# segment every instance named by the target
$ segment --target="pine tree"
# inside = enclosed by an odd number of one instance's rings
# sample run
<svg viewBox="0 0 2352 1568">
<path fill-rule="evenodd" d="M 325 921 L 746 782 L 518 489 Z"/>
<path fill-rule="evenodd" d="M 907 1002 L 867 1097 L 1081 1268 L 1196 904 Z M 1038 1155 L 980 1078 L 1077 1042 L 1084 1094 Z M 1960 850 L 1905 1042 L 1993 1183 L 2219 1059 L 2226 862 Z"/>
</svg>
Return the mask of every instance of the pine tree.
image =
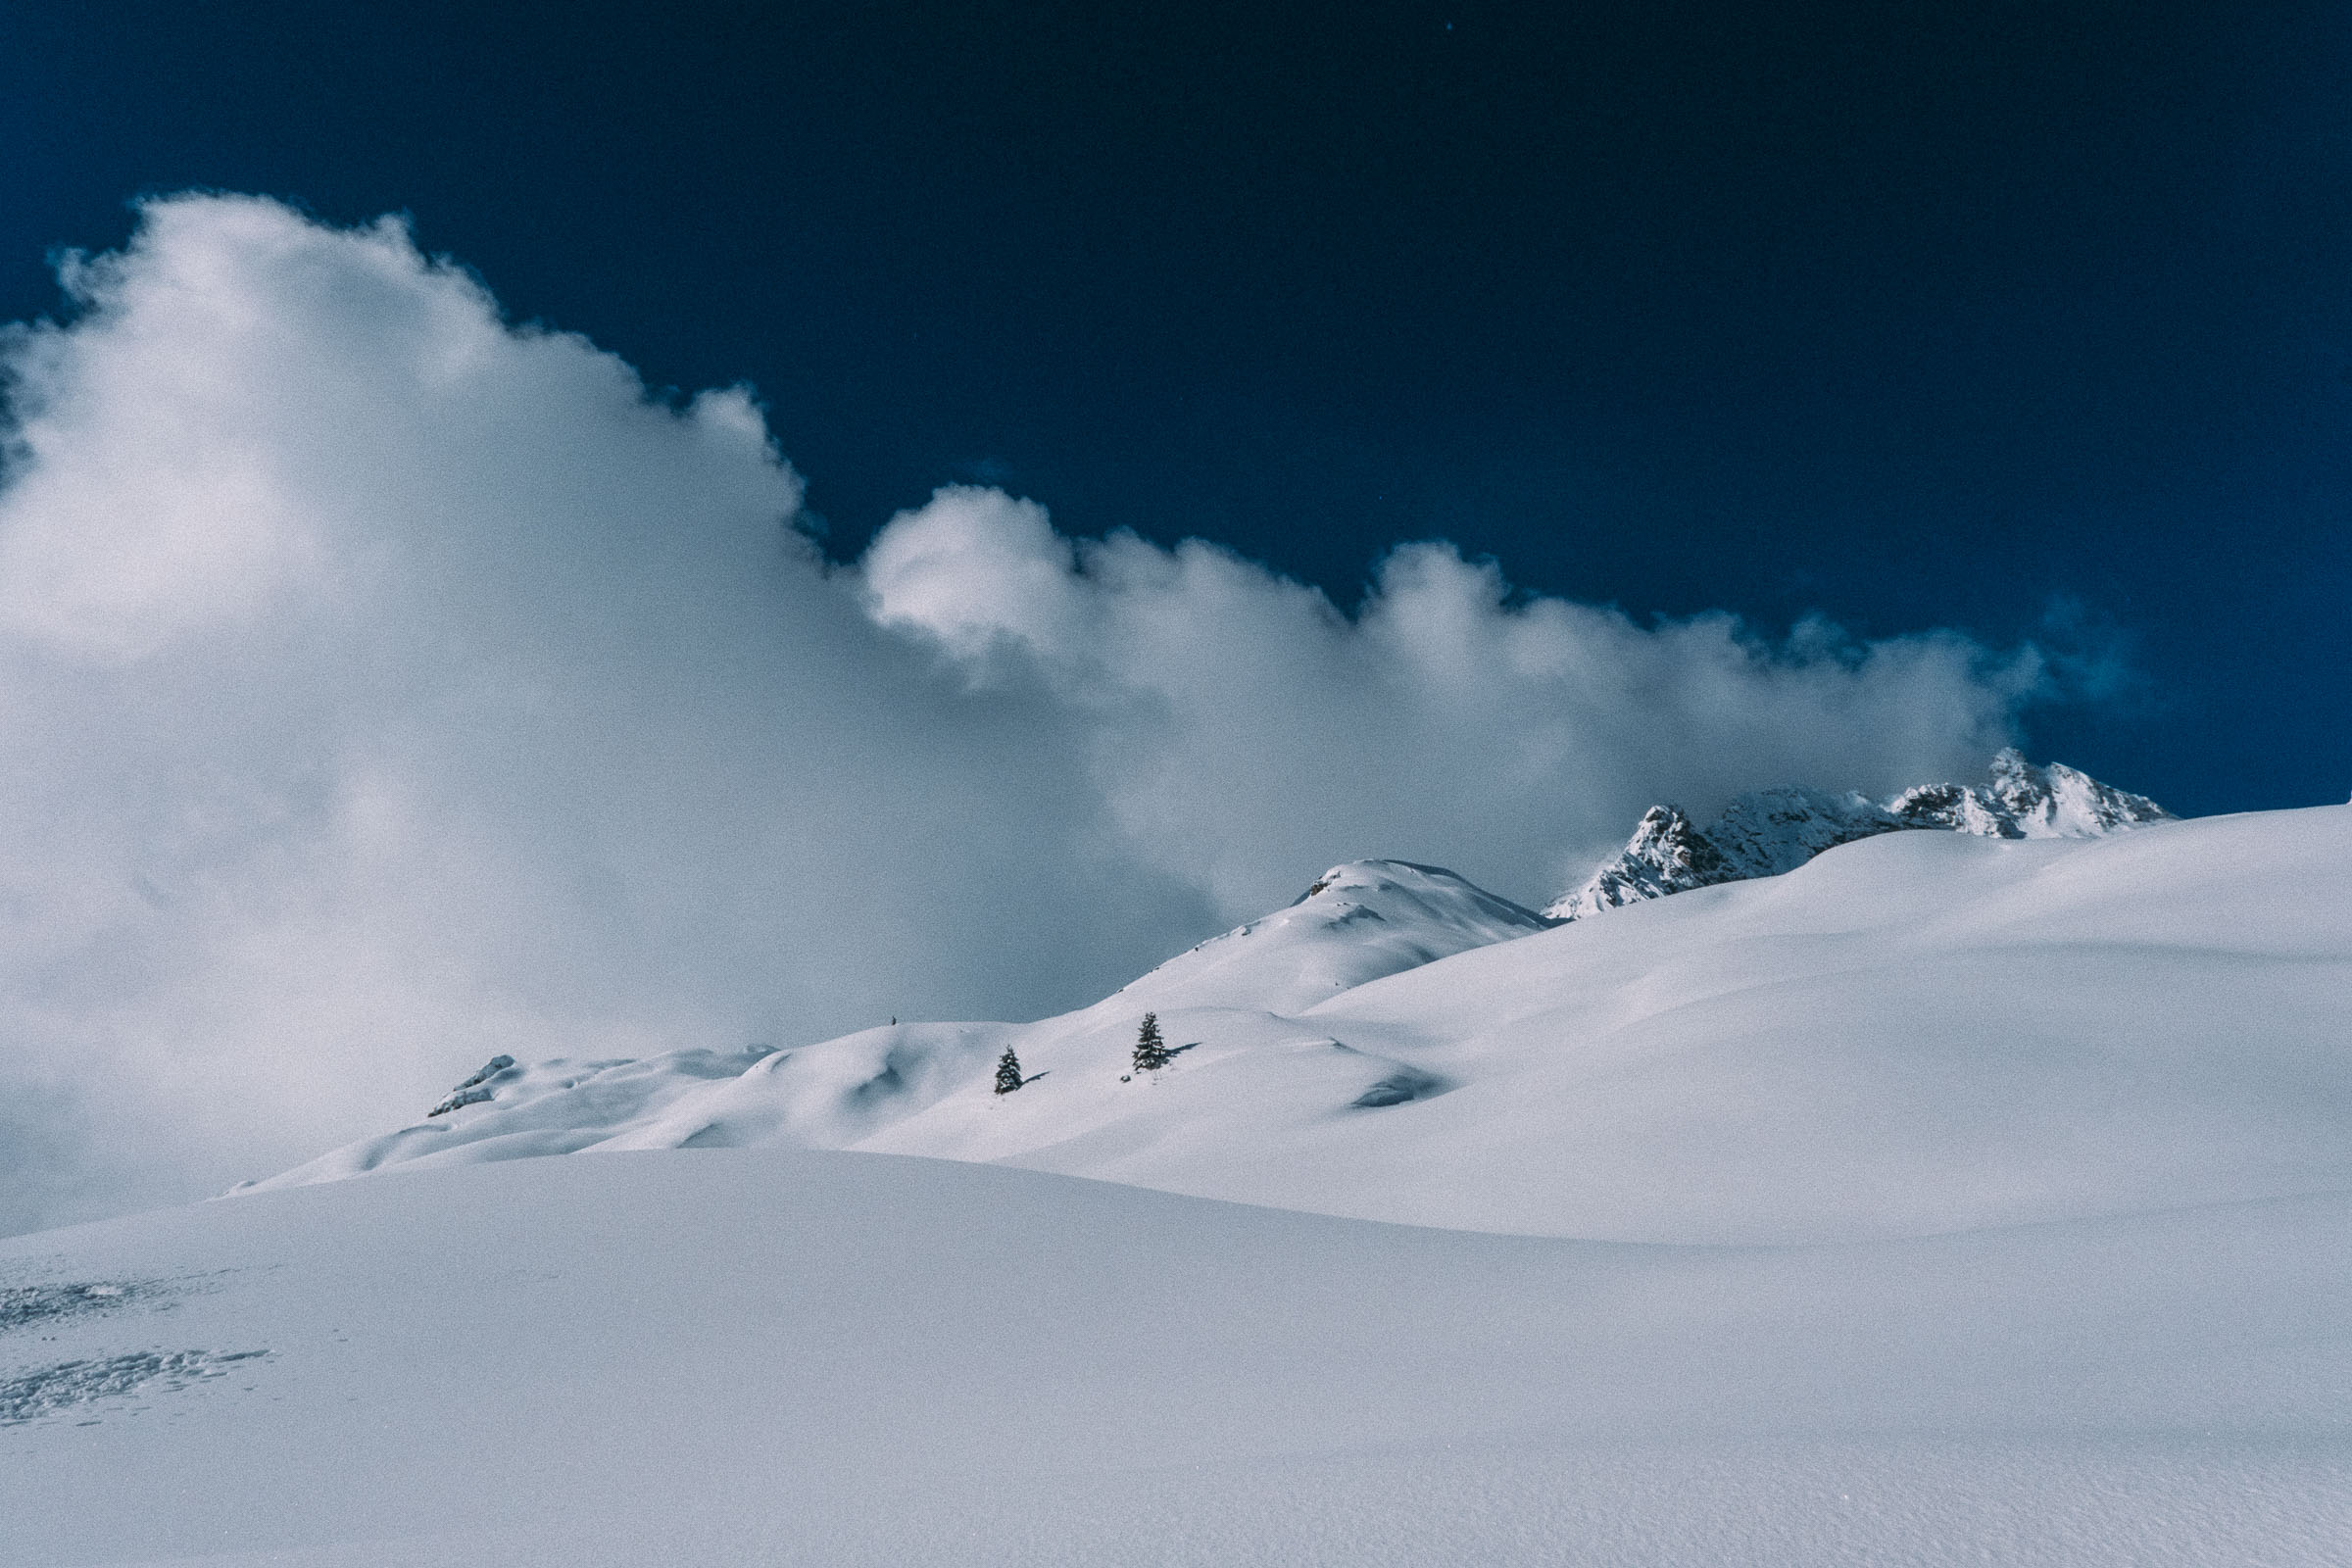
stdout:
<svg viewBox="0 0 2352 1568">
<path fill-rule="evenodd" d="M 999 1097 L 1022 1088 L 1025 1080 L 1013 1048 L 1007 1047 L 1001 1057 L 996 1070 L 994 1091 Z"/>
<path fill-rule="evenodd" d="M 1143 1018 L 1133 1055 L 1133 1067 L 1136 1072 L 1155 1071 L 1164 1066 L 1172 1059 L 1174 1053 L 1166 1045 L 1157 1023 L 1155 1014 L 1148 1012 Z"/>
</svg>

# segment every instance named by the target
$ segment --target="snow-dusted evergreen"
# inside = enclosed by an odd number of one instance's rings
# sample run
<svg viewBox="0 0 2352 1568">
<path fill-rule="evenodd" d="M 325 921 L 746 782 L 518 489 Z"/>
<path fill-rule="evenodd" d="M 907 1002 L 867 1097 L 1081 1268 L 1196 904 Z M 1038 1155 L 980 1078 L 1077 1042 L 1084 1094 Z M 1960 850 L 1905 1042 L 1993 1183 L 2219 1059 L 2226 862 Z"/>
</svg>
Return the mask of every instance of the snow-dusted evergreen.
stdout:
<svg viewBox="0 0 2352 1568">
<path fill-rule="evenodd" d="M 1136 1043 L 1131 1054 L 1131 1064 L 1134 1074 L 1155 1072 L 1168 1064 L 1174 1055 L 1160 1031 L 1155 1013 L 1147 1012 L 1141 1022 Z"/>
<path fill-rule="evenodd" d="M 1625 848 L 1594 870 L 1585 883 L 1554 900 L 1543 913 L 1563 921 L 1696 888 L 1786 873 L 1832 847 L 1901 829 L 1939 829 L 2006 839 L 2096 837 L 2171 817 L 2150 799 L 2112 788 L 2065 764 L 2033 765 L 2016 749 L 2004 749 L 1993 758 L 1985 785 L 1942 783 L 1912 786 L 1881 804 L 1861 795 L 1787 787 L 1742 794 L 1702 831 L 1674 805 L 1654 806 L 1644 814 Z"/>
<path fill-rule="evenodd" d="M 1000 1096 L 1016 1092 L 1024 1086 L 1025 1079 L 1015 1052 L 1008 1046 L 999 1059 L 993 1084 L 994 1093 Z"/>
</svg>

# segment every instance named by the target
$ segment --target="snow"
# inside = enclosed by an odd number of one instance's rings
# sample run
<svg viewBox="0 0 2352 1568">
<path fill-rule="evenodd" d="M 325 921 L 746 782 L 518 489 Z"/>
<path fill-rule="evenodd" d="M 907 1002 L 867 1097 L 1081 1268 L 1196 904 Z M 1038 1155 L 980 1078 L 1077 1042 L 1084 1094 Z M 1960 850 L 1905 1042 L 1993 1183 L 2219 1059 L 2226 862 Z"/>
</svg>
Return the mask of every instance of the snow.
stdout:
<svg viewBox="0 0 2352 1568">
<path fill-rule="evenodd" d="M 2005 749 L 1992 759 L 1987 786 L 1964 789 L 1953 785 L 1917 786 L 1889 801 L 1888 808 L 1908 826 L 1945 828 L 1986 836 L 2018 838 L 2092 837 L 2170 818 L 2170 814 L 2149 798 L 2119 790 L 2061 763 L 2037 768 L 2014 749 Z"/>
<path fill-rule="evenodd" d="M 0 1268 L 19 1278 L 153 1281 L 146 1303 L 0 1341 L 11 1360 L 39 1367 L 201 1354 L 224 1374 L 83 1395 L 0 1430 L 0 1562 L 962 1564 L 1815 1564 L 2330 1562 L 2352 1525 L 2345 1291 L 2352 1286 L 2352 1202 L 2336 1194 L 1936 1238 L 1801 1248 L 1640 1247 L 1378 1225 L 968 1163 L 773 1149 L 504 1162 L 288 1190 L 0 1243 Z"/>
<path fill-rule="evenodd" d="M 1101 1005 L 1125 1015 L 1155 1007 L 1250 1007 L 1285 1013 L 1310 1006 L 1334 993 L 1465 951 L 1547 928 L 1544 917 L 1474 886 L 1446 869 L 1394 860 L 1365 860 L 1328 868 L 1291 906 L 1198 946 L 1133 982 Z"/>
<path fill-rule="evenodd" d="M 1182 956 L 1095 1006 L 1033 1024 L 905 1025 L 757 1056 L 696 1052 L 616 1066 L 556 1062 L 499 1082 L 494 1099 L 331 1154 L 263 1186 L 300 1185 L 406 1162 L 461 1163 L 553 1152 L 784 1144 L 997 1162 L 1351 1217 L 1539 1235 L 1656 1242 L 1779 1243 L 1922 1234 L 2352 1188 L 2352 1055 L 2343 1051 L 2342 1002 L 2352 983 L 2352 812 L 2331 808 L 2156 824 L 2106 838 L 2004 839 L 1921 831 L 1882 834 L 1829 851 L 1788 874 L 1708 888 L 1554 928 L 1508 905 L 1493 909 L 1455 877 L 1380 862 L 1335 869 L 1322 893 Z M 1170 1068 L 1122 1082 L 1145 1010 L 1184 1052 Z M 1011 1096 L 992 1093 L 994 1063 L 1008 1045 L 1035 1081 Z"/>
<path fill-rule="evenodd" d="M 1740 795 L 1703 831 L 1675 806 L 1652 807 L 1623 850 L 1597 867 L 1583 885 L 1557 898 L 1544 912 L 1548 919 L 1573 920 L 1626 905 L 1725 882 L 1783 874 L 1836 846 L 1901 829 L 1939 829 L 1998 838 L 2094 838 L 2172 818 L 2155 801 L 2113 788 L 2064 764 L 2035 767 L 2013 748 L 1992 758 L 1985 785 L 1931 784 L 1907 788 L 1881 805 L 1853 791 L 1840 795 L 1790 786 Z"/>
<path fill-rule="evenodd" d="M 812 1045 L 484 1067 L 465 1102 L 216 1202 L 0 1243 L 0 1564 L 2278 1564 L 2339 1563 L 2352 1512 L 2352 808 L 2063 831 L 2100 804 L 2051 771 L 2043 833 L 1884 832 L 1830 848 L 1796 866 L 1556 925 L 1434 868 L 1375 860 L 1333 868 L 1296 905 L 1180 956 L 1095 1006 L 1043 1022 L 897 1024 Z M 1185 1052 L 1155 1075 L 1129 1071 L 1144 1011 Z M 1031 1078 L 1014 1094 L 990 1092 L 1007 1046 Z"/>
<path fill-rule="evenodd" d="M 980 1114 L 982 1128 L 1034 1127 L 1043 1142 L 1061 1139 L 1052 1107 L 1070 1103 L 1061 1083 L 1049 1079 L 1006 1097 L 993 1094 L 994 1065 L 1009 1044 L 1032 1079 L 1062 1069 L 1100 1092 L 1127 1070 L 1142 1015 L 1155 1011 L 1181 1055 L 1166 1084 L 1191 1081 L 1207 1063 L 1251 1054 L 1243 1072 L 1274 1062 L 1277 1077 L 1304 1079 L 1319 1109 L 1372 1095 L 1393 1103 L 1436 1088 L 1440 1080 L 1403 1062 L 1348 1049 L 1288 1018 L 1353 987 L 1470 949 L 1547 929 L 1549 922 L 1441 868 L 1376 859 L 1330 867 L 1290 906 L 1188 950 L 1092 1007 L 1033 1026 L 988 1023 L 890 1025 L 787 1053 L 684 1051 L 645 1061 L 555 1061 L 469 1079 L 457 1093 L 491 1089 L 490 1102 L 434 1112 L 426 1122 L 327 1154 L 261 1187 L 350 1177 L 399 1162 L 454 1163 L 596 1150 L 747 1146 L 774 1141 L 820 1148 L 883 1147 L 882 1135 L 940 1106 L 941 1138 L 961 1148 Z M 1082 1095 L 1100 1120 L 1134 1111 L 1165 1084 L 1146 1081 L 1122 1096 Z"/>
</svg>

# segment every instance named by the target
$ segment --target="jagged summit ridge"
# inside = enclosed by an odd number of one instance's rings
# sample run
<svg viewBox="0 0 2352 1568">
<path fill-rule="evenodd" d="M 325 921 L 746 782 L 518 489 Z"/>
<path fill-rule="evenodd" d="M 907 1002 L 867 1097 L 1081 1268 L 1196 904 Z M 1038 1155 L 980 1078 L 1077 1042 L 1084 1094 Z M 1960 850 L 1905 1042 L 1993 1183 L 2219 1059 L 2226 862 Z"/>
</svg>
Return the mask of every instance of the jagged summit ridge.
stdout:
<svg viewBox="0 0 2352 1568">
<path fill-rule="evenodd" d="M 2036 767 L 2012 747 L 1997 753 L 1989 766 L 1990 784 L 1981 788 L 1947 784 L 1915 786 L 1890 799 L 1887 806 L 1903 826 L 1944 828 L 2002 838 L 2094 837 L 2171 817 L 2171 813 L 2149 798 L 2114 788 L 2061 762 Z"/>
<path fill-rule="evenodd" d="M 1728 880 L 1726 858 L 1678 807 L 1661 805 L 1650 808 L 1642 816 L 1623 853 L 1597 869 L 1584 887 L 1556 902 L 1545 913 L 1553 919 L 1570 918 L 1590 910 L 1652 899 Z"/>
<path fill-rule="evenodd" d="M 2063 763 L 2035 766 L 2013 747 L 1994 755 L 1985 785 L 1925 784 L 1902 790 L 1882 805 L 1854 792 L 1838 795 L 1803 788 L 1778 788 L 1737 797 L 1717 820 L 1702 831 L 1677 807 L 1662 805 L 1645 811 L 1625 849 L 1543 911 L 1551 920 L 1573 920 L 1608 908 L 1722 883 L 1781 874 L 1838 845 L 1901 829 L 1936 829 L 2008 839 L 2098 837 L 2172 816 L 2149 798 L 2116 789 Z"/>
</svg>

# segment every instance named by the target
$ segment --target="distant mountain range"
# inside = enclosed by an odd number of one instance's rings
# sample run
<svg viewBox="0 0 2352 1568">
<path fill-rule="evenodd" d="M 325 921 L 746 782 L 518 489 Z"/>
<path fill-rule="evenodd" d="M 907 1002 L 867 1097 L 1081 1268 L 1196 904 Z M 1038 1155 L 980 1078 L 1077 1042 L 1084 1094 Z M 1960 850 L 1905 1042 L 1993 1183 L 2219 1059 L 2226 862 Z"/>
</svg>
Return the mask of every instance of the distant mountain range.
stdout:
<svg viewBox="0 0 2352 1568">
<path fill-rule="evenodd" d="M 2114 788 L 2065 764 L 2033 765 L 2016 749 L 2004 749 L 1993 758 L 1986 784 L 1967 786 L 1948 783 L 1913 785 L 1880 804 L 1854 791 L 1839 795 L 1805 788 L 1784 787 L 1740 795 L 1703 831 L 1672 804 L 1655 806 L 1645 812 L 1624 849 L 1542 911 L 1548 918 L 1565 922 L 1630 904 L 1708 886 L 1786 873 L 1828 849 L 1880 834 L 1908 829 L 1939 829 L 2003 839 L 2091 838 L 2172 817 L 2152 800 Z"/>
</svg>

